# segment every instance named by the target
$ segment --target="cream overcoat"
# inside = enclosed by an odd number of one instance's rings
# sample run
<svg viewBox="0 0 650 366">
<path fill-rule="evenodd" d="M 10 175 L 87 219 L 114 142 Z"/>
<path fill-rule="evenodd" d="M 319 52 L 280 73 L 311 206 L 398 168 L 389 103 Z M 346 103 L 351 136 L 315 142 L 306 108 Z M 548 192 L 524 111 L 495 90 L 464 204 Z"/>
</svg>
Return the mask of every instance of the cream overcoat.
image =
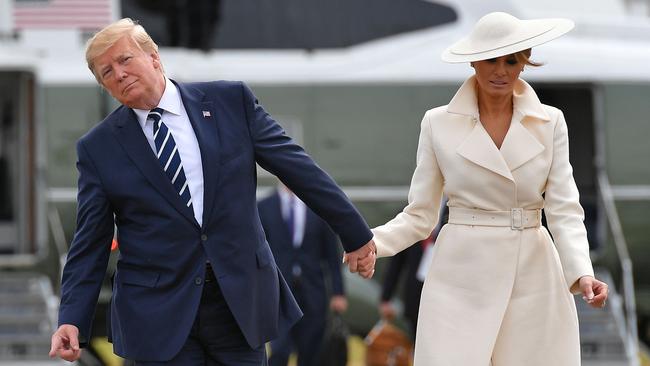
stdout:
<svg viewBox="0 0 650 366">
<path fill-rule="evenodd" d="M 415 366 L 534 366 L 575 366 L 581 364 L 576 309 L 570 289 L 582 275 L 593 275 L 583 220 L 584 216 L 569 160 L 567 126 L 561 110 L 541 104 L 531 86 L 519 78 L 515 85 L 512 121 L 501 148 L 497 148 L 479 120 L 474 77 L 470 77 L 462 86 L 449 104 L 428 111 L 422 121 L 415 169 L 405 209 L 388 223 L 373 230 L 379 256 L 390 256 L 427 237 L 436 224 L 442 193 L 447 194 L 448 206 L 491 211 L 508 211 L 512 208 L 543 209 L 554 241 L 544 227 L 516 230 L 506 227 L 493 227 L 446 224 L 438 235 L 432 263 L 423 288 L 416 339 Z"/>
</svg>

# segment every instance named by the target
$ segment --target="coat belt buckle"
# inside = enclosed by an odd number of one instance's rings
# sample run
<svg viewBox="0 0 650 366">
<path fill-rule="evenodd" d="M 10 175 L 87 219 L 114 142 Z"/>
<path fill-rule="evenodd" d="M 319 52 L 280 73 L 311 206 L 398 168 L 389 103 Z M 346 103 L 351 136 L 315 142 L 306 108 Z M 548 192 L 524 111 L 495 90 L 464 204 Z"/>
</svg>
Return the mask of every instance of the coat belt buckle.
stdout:
<svg viewBox="0 0 650 366">
<path fill-rule="evenodd" d="M 512 208 L 511 211 L 511 229 L 514 230 L 523 230 L 524 228 L 524 223 L 523 212 L 523 208 Z"/>
</svg>

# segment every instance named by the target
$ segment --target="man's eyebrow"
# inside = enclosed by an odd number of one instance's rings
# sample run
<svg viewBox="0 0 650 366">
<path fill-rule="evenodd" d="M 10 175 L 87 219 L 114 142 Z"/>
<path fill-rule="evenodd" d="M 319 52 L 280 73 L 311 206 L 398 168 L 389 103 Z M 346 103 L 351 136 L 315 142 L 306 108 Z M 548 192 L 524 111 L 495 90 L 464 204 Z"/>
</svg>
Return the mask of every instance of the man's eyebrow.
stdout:
<svg viewBox="0 0 650 366">
<path fill-rule="evenodd" d="M 132 56 L 132 53 L 128 52 L 125 52 L 121 54 L 114 57 L 111 61 L 120 61 L 127 57 Z M 104 71 L 108 68 L 110 68 L 110 63 L 102 65 L 103 64 L 99 64 L 98 66 L 98 69 L 102 71 Z"/>
<path fill-rule="evenodd" d="M 115 60 L 121 60 L 127 57 L 129 57 L 133 55 L 133 53 L 128 51 L 125 51 L 125 52 L 116 56 Z"/>
</svg>

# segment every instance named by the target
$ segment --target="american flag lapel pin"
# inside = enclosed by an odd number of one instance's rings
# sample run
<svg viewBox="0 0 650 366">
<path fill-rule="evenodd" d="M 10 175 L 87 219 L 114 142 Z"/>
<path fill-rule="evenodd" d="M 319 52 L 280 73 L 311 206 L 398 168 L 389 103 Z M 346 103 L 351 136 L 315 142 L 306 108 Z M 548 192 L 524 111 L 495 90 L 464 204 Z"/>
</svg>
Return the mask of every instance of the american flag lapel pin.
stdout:
<svg viewBox="0 0 650 366">
<path fill-rule="evenodd" d="M 202 111 L 202 113 L 204 118 L 208 118 L 212 116 L 211 115 L 210 111 L 204 111 L 206 110 Z"/>
</svg>

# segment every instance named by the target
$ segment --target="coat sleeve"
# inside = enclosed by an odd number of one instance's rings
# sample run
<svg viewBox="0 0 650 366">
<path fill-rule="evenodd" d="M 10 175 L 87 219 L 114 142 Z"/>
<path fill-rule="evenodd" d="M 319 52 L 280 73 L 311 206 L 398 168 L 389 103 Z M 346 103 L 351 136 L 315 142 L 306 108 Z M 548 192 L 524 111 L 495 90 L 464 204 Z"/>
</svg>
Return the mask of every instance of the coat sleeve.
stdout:
<svg viewBox="0 0 650 366">
<path fill-rule="evenodd" d="M 359 248 L 372 239 L 372 235 L 365 221 L 347 197 L 330 176 L 318 166 L 306 152 L 288 136 L 279 124 L 264 110 L 248 87 L 242 83 L 244 107 L 249 129 L 254 146 L 255 159 L 261 167 L 275 175 L 319 216 L 326 221 L 339 236 L 346 251 L 350 252 Z"/>
<path fill-rule="evenodd" d="M 558 110 L 558 115 L 554 133 L 553 156 L 545 191 L 545 213 L 547 222 L 559 254 L 567 286 L 574 292 L 578 289 L 572 288 L 580 277 L 594 274 L 589 254 L 589 248 L 584 220 L 584 212 L 579 202 L 579 193 L 573 175 L 573 170 L 569 160 L 569 151 L 567 126 L 562 112 Z"/>
<path fill-rule="evenodd" d="M 426 238 L 430 235 L 438 220 L 440 203 L 442 196 L 443 178 L 438 165 L 434 149 L 431 119 L 431 111 L 422 120 L 417 152 L 417 164 L 411 182 L 408 198 L 408 204 L 400 214 L 386 224 L 372 229 L 379 257 L 393 255 L 403 250 L 409 246 Z"/>
<path fill-rule="evenodd" d="M 98 175 L 91 158 L 81 140 L 77 145 L 78 158 L 77 167 L 79 172 L 78 191 L 77 228 L 67 258 L 62 277 L 61 294 L 61 301 L 58 321 L 59 325 L 70 324 L 77 326 L 80 333 L 80 342 L 84 344 L 90 341 L 92 321 L 102 282 L 106 272 L 114 230 L 114 217 L 109 201 L 104 192 Z"/>
</svg>

